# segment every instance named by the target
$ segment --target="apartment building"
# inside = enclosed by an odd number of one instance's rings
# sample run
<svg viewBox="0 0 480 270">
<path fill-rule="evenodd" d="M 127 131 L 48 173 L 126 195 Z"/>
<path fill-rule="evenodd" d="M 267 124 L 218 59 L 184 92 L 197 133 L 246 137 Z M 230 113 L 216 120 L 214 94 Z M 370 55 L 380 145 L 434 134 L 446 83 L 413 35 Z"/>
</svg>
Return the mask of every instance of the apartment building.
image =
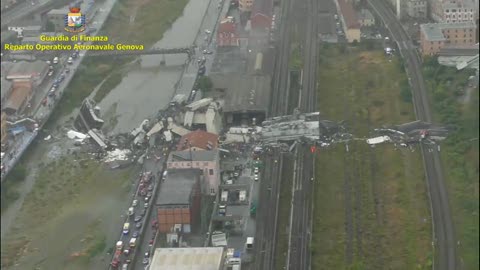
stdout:
<svg viewBox="0 0 480 270">
<path fill-rule="evenodd" d="M 435 21 L 440 22 L 445 22 L 450 23 L 475 21 L 478 15 L 478 1 L 468 0 L 433 0 L 431 3 L 431 16 Z"/>
<path fill-rule="evenodd" d="M 428 13 L 427 5 L 427 1 L 425 0 L 408 0 L 406 4 L 406 9 L 408 16 L 412 17 L 413 18 L 426 18 Z"/>
<path fill-rule="evenodd" d="M 476 26 L 473 22 L 463 22 L 459 23 L 444 23 L 422 24 L 420 27 L 420 42 L 421 50 L 423 55 L 435 55 L 446 45 L 454 47 L 459 46 L 457 47 L 467 46 L 475 44 Z"/>
</svg>

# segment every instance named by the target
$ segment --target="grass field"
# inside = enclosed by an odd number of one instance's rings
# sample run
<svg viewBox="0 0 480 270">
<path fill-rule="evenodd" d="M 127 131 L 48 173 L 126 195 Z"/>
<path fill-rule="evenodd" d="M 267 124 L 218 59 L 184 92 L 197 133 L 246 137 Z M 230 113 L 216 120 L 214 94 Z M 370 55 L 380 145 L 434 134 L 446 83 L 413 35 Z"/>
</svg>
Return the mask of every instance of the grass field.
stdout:
<svg viewBox="0 0 480 270">
<path fill-rule="evenodd" d="M 312 269 L 428 269 L 431 264 L 431 225 L 430 210 L 424 176 L 421 156 L 418 151 L 412 152 L 407 149 L 395 150 L 393 145 L 382 145 L 372 148 L 360 140 L 349 144 L 349 151 L 341 144 L 328 149 L 321 149 L 317 157 L 312 249 Z M 334 120 L 347 120 L 348 128 L 358 137 L 365 137 L 369 135 L 369 130 L 383 125 L 398 124 L 414 120 L 412 103 L 403 101 L 400 93 L 405 76 L 397 59 L 387 59 L 381 51 L 365 51 L 353 48 L 346 49 L 324 46 L 320 51 L 319 78 L 319 110 L 328 118 Z"/>
<path fill-rule="evenodd" d="M 441 156 L 445 175 L 446 184 L 448 188 L 451 211 L 457 238 L 460 243 L 456 249 L 463 269 L 479 269 L 479 181 L 479 146 L 478 142 L 479 132 L 479 88 L 471 89 L 471 95 L 469 99 L 459 102 L 462 97 L 459 93 L 459 89 L 463 89 L 467 83 L 467 78 L 475 72 L 471 70 L 458 71 L 454 68 L 440 66 L 434 59 L 424 59 L 424 73 L 427 84 L 436 122 L 455 125 L 457 129 L 443 144 Z"/>
<path fill-rule="evenodd" d="M 147 48 L 162 38 L 163 34 L 182 13 L 185 6 L 188 2 L 187 0 L 139 0 L 120 0 L 115 5 L 99 35 L 105 35 L 109 37 L 109 42 L 113 43 L 134 44 L 142 44 Z M 49 124 L 56 122 L 56 120 L 72 112 L 74 108 L 78 107 L 81 103 L 94 89 L 98 85 L 107 77 L 107 80 L 98 91 L 94 98 L 99 101 L 121 82 L 123 75 L 125 64 L 133 60 L 131 57 L 113 58 L 109 56 L 103 57 L 87 57 L 82 63 L 65 93 L 61 102 L 56 109 L 57 113 L 52 116 Z M 131 16 L 135 16 L 134 22 L 130 23 Z"/>
<path fill-rule="evenodd" d="M 109 244 L 115 241 L 105 234 L 105 227 L 110 227 L 110 221 L 119 219 L 121 206 L 129 202 L 123 200 L 130 188 L 130 180 L 134 178 L 132 169 L 126 169 L 114 171 L 106 171 L 102 164 L 90 159 L 86 156 L 79 155 L 58 160 L 44 165 L 32 191 L 26 198 L 10 232 L 2 242 L 1 265 L 3 269 L 18 263 L 25 269 L 31 269 L 32 265 L 41 265 L 47 269 L 82 269 L 91 268 L 91 259 L 105 250 L 108 238 Z M 48 250 L 43 248 L 46 242 L 49 246 Z M 49 258 L 47 261 L 41 258 Z"/>
</svg>

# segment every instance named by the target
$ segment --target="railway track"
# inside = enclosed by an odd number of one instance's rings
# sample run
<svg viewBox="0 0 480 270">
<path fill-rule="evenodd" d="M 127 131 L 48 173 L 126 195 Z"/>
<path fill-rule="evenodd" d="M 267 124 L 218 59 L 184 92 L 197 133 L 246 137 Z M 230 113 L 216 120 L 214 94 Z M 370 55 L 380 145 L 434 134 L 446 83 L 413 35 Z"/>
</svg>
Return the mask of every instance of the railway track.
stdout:
<svg viewBox="0 0 480 270">
<path fill-rule="evenodd" d="M 434 260 L 433 269 L 448 270 L 456 269 L 458 264 L 456 254 L 456 244 L 447 191 L 445 185 L 440 157 L 437 151 L 429 151 L 428 146 L 421 145 L 427 185 L 429 192 L 433 222 L 432 221 L 433 231 Z M 412 89 L 414 106 L 417 119 L 422 121 L 431 122 L 432 118 L 424 80 L 423 81 L 422 68 L 420 58 L 410 38 L 406 33 L 402 26 L 393 13 L 384 2 L 377 0 L 368 0 L 369 4 L 382 20 L 396 42 L 399 51 L 405 62 L 405 67 Z"/>
</svg>

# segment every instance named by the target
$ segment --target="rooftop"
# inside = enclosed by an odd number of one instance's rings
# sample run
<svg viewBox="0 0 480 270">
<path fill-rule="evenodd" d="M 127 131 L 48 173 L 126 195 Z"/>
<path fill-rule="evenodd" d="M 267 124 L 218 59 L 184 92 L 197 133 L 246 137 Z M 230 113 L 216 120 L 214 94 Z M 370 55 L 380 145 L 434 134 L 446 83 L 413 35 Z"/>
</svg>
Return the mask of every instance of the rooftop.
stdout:
<svg viewBox="0 0 480 270">
<path fill-rule="evenodd" d="M 271 85 L 271 77 L 268 75 L 249 75 L 234 73 L 230 74 L 213 74 L 210 76 L 215 89 L 225 89 L 226 94 L 225 99 L 225 104 L 223 110 L 224 112 L 255 111 L 266 111 L 269 105 L 269 101 Z"/>
<path fill-rule="evenodd" d="M 174 151 L 170 153 L 168 160 L 168 162 L 185 161 L 191 161 L 189 160 L 198 161 L 215 161 L 218 155 L 218 150 L 205 151 L 201 150 L 203 151 Z"/>
<path fill-rule="evenodd" d="M 373 20 L 374 18 L 373 14 L 367 9 L 361 9 L 361 10 L 358 15 L 361 20 Z"/>
<path fill-rule="evenodd" d="M 190 147 L 195 147 L 200 148 L 205 150 L 214 149 L 218 147 L 218 135 L 201 130 L 197 130 L 182 136 L 177 146 L 177 150 L 180 151 L 187 149 Z"/>
<path fill-rule="evenodd" d="M 347 28 L 351 29 L 352 28 L 360 28 L 360 27 L 356 13 L 353 8 L 352 5 L 344 0 L 337 0 L 340 10 L 340 12 L 342 15 Z"/>
<path fill-rule="evenodd" d="M 0 90 L 1 96 L 1 100 L 2 100 L 6 97 L 7 91 L 8 93 L 12 85 L 12 82 L 8 80 L 6 80 L 2 75 L 1 80 L 1 86 Z"/>
<path fill-rule="evenodd" d="M 150 270 L 166 270 L 164 269 L 173 270 L 220 270 L 222 267 L 224 255 L 224 248 L 220 247 L 203 247 L 199 248 L 156 248 L 154 255 L 150 265 Z"/>
<path fill-rule="evenodd" d="M 47 63 L 43 61 L 39 61 L 31 62 L 21 61 L 13 64 L 11 69 L 10 69 L 7 74 L 7 78 L 8 80 L 10 76 L 12 76 L 33 75 L 34 76 L 38 75 L 45 71 L 45 70 L 49 68 Z"/>
<path fill-rule="evenodd" d="M 27 98 L 31 91 L 32 86 L 30 81 L 26 81 L 14 81 L 13 84 L 13 88 L 11 93 L 6 103 L 5 108 L 8 109 L 17 111 L 22 105 L 25 101 L 26 97 Z"/>
<path fill-rule="evenodd" d="M 166 180 L 162 182 L 159 193 L 157 199 L 156 205 L 188 205 L 190 202 L 190 197 L 193 188 L 199 178 L 201 173 L 200 169 L 169 169 L 167 175 Z"/>
<path fill-rule="evenodd" d="M 420 25 L 420 29 L 421 31 L 424 35 L 427 40 L 432 41 L 438 41 L 447 40 L 444 36 L 442 31 L 448 29 L 465 29 L 476 28 L 476 27 L 475 23 L 471 22 L 457 22 L 455 23 L 434 23 L 424 24 Z"/>
<path fill-rule="evenodd" d="M 218 33 L 235 33 L 236 31 L 236 26 L 235 22 L 234 22 L 230 20 L 226 19 L 219 24 Z"/>
<path fill-rule="evenodd" d="M 336 31 L 335 26 L 335 21 L 333 15 L 329 13 L 322 13 L 318 15 L 318 30 L 320 34 L 327 35 L 335 35 Z"/>
<path fill-rule="evenodd" d="M 264 15 L 268 17 L 271 17 L 273 12 L 273 0 L 257 0 L 255 1 L 254 1 L 252 9 L 252 14 L 251 12 L 252 17 L 258 14 L 260 14 Z"/>
</svg>

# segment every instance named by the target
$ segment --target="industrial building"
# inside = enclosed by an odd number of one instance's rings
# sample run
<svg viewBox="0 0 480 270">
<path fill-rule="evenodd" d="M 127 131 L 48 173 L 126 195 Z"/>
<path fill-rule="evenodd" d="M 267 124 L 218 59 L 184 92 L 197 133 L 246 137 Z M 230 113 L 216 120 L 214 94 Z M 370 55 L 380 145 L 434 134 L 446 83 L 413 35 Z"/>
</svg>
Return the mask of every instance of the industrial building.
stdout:
<svg viewBox="0 0 480 270">
<path fill-rule="evenodd" d="M 251 24 L 252 30 L 260 30 L 269 31 L 271 27 L 272 23 L 273 7 L 273 0 L 256 0 L 253 5 L 251 16 Z"/>
<path fill-rule="evenodd" d="M 425 0 L 408 0 L 406 4 L 406 10 L 408 15 L 413 18 L 426 18 L 428 14 L 427 1 Z"/>
<path fill-rule="evenodd" d="M 200 215 L 201 199 L 200 186 L 201 170 L 197 169 L 180 169 L 182 170 L 168 169 L 166 178 L 162 183 L 156 204 L 158 220 L 158 229 L 160 233 L 183 233 L 187 234 L 195 231 L 200 223 Z"/>
<path fill-rule="evenodd" d="M 232 46 L 239 46 L 239 37 L 238 37 L 236 24 L 233 18 L 234 17 L 227 17 L 220 22 L 217 33 L 217 44 L 219 47 Z"/>
<path fill-rule="evenodd" d="M 175 151 L 170 153 L 167 162 L 167 166 L 168 170 L 175 169 L 185 170 L 186 169 L 200 169 L 203 177 L 203 181 L 201 184 L 202 193 L 208 195 L 213 195 L 217 194 L 220 181 L 220 156 L 218 150 L 202 151 L 188 150 L 190 151 Z"/>
<path fill-rule="evenodd" d="M 213 84 L 214 88 L 224 94 L 224 106 L 223 108 L 224 118 L 227 125 L 236 125 L 244 123 L 251 124 L 253 119 L 255 119 L 256 123 L 260 123 L 265 119 L 269 103 L 271 87 L 271 77 L 268 75 L 248 75 L 235 73 L 233 74 L 215 74 L 210 76 Z"/>
<path fill-rule="evenodd" d="M 49 65 L 43 61 L 39 61 L 31 62 L 22 61 L 11 64 L 11 67 L 7 73 L 5 78 L 8 80 L 26 79 L 30 79 L 34 87 L 38 86 L 43 82 L 47 75 L 49 69 Z"/>
<path fill-rule="evenodd" d="M 190 248 L 157 248 L 154 252 L 153 258 L 150 264 L 150 270 L 224 270 L 225 250 L 221 247 L 192 247 Z"/>
<path fill-rule="evenodd" d="M 2 104 L 4 112 L 9 115 L 20 114 L 27 105 L 31 98 L 32 97 L 33 89 L 31 80 L 27 79 L 22 80 L 14 80 L 12 85 L 12 89 L 10 94 L 6 100 L 5 106 Z"/>
<path fill-rule="evenodd" d="M 473 45 L 475 44 L 476 26 L 474 22 L 464 22 L 460 23 L 438 23 L 422 24 L 420 27 L 420 44 L 422 55 L 436 55 L 444 46 L 459 47 Z"/>
</svg>

